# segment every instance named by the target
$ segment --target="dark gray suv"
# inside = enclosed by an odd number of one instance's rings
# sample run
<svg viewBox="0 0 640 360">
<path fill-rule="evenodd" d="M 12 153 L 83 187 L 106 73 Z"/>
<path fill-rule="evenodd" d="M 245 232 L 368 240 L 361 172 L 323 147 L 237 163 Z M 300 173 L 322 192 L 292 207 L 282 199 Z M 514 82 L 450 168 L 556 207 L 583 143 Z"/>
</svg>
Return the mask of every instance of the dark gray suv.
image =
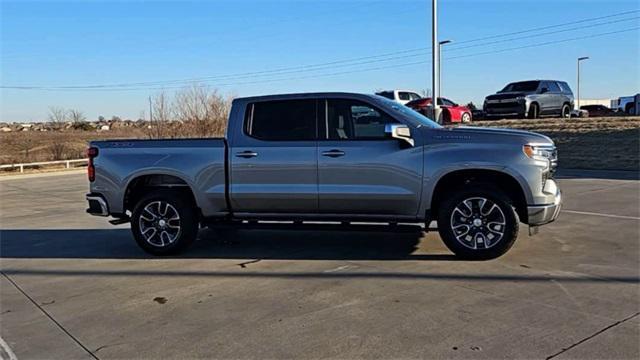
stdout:
<svg viewBox="0 0 640 360">
<path fill-rule="evenodd" d="M 568 118 L 574 106 L 574 99 L 572 91 L 566 82 L 553 80 L 532 80 L 511 83 L 496 94 L 487 96 L 485 99 L 483 107 L 486 117 L 509 117 L 513 116 L 530 118 L 535 119 L 542 115 L 554 115 Z"/>
</svg>

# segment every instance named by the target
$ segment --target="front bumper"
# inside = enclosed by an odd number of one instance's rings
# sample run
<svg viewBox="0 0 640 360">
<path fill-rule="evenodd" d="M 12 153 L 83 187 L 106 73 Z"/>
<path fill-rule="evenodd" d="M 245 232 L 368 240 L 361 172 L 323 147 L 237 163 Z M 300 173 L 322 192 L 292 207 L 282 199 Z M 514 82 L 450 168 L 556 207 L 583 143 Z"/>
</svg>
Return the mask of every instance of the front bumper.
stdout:
<svg viewBox="0 0 640 360">
<path fill-rule="evenodd" d="M 103 197 L 99 194 L 90 193 L 85 196 L 89 206 L 86 210 L 86 212 L 92 215 L 97 216 L 109 216 L 109 211 L 107 203 Z"/>
<path fill-rule="evenodd" d="M 511 102 L 497 103 L 486 103 L 483 109 L 487 116 L 524 116 L 528 110 L 526 103 L 522 102 L 510 101 Z"/>
<path fill-rule="evenodd" d="M 562 195 L 559 187 L 556 187 L 556 191 L 553 204 L 528 206 L 528 226 L 538 226 L 546 224 L 552 222 L 558 218 L 562 205 Z"/>
</svg>

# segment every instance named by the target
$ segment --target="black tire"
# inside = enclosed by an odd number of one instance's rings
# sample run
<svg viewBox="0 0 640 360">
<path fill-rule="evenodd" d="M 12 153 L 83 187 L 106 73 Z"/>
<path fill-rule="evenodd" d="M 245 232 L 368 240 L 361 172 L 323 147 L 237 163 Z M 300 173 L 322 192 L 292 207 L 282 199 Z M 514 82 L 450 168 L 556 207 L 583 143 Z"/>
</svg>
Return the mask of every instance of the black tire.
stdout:
<svg viewBox="0 0 640 360">
<path fill-rule="evenodd" d="M 628 106 L 626 111 L 627 115 L 629 115 L 630 116 L 635 114 L 635 106 Z"/>
<path fill-rule="evenodd" d="M 199 224 L 196 207 L 190 199 L 181 192 L 161 190 L 147 194 L 140 198 L 133 210 L 131 220 L 131 230 L 138 245 L 147 253 L 161 256 L 177 254 L 189 247 L 196 239 L 199 228 Z M 176 221 L 174 213 L 179 217 Z M 155 229 L 153 236 L 149 234 Z M 164 220 L 161 227 L 159 223 Z M 164 208 L 164 214 L 161 213 Z"/>
<path fill-rule="evenodd" d="M 519 218 L 510 201 L 506 195 L 498 189 L 490 185 L 480 184 L 471 184 L 466 187 L 453 192 L 453 196 L 449 196 L 439 205 L 437 222 L 439 234 L 447 247 L 459 258 L 471 260 L 483 260 L 496 258 L 507 252 L 512 246 L 517 238 L 519 227 Z M 476 209 L 468 211 L 466 215 L 455 208 L 462 206 L 466 212 L 465 201 Z M 477 199 L 486 199 L 485 206 L 490 206 L 489 213 L 483 206 L 477 207 L 482 201 Z M 500 211 L 494 209 L 491 203 L 496 205 Z M 474 222 L 478 220 L 482 221 L 482 225 Z M 451 222 L 467 225 L 455 225 Z M 502 235 L 498 238 L 499 229 Z M 488 229 L 492 225 L 495 229 Z M 471 241 L 467 238 L 471 236 Z"/>
<path fill-rule="evenodd" d="M 571 112 L 570 106 L 567 104 L 563 104 L 561 111 L 561 114 L 560 114 L 562 118 L 570 118 Z"/>
<path fill-rule="evenodd" d="M 539 105 L 536 103 L 532 103 L 530 106 L 527 116 L 530 119 L 537 119 L 539 116 Z"/>
</svg>

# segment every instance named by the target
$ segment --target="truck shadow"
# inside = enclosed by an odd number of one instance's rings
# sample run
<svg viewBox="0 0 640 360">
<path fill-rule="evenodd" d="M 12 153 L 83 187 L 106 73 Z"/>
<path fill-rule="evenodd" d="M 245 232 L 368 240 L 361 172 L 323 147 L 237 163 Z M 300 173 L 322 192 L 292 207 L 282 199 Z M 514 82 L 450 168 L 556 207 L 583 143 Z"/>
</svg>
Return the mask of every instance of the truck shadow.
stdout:
<svg viewBox="0 0 640 360">
<path fill-rule="evenodd" d="M 225 259 L 344 260 L 457 260 L 452 254 L 414 254 L 418 248 L 424 233 L 419 226 L 398 226 L 394 228 L 363 226 L 340 230 L 325 226 L 305 225 L 304 229 L 287 230 L 283 229 L 228 229 L 220 230 L 204 229 L 200 231 L 198 240 L 188 251 L 168 259 L 198 258 Z M 156 258 L 142 251 L 135 243 L 129 229 L 68 229 L 18 230 L 0 230 L 0 258 L 68 258 L 91 259 L 135 259 Z"/>
</svg>

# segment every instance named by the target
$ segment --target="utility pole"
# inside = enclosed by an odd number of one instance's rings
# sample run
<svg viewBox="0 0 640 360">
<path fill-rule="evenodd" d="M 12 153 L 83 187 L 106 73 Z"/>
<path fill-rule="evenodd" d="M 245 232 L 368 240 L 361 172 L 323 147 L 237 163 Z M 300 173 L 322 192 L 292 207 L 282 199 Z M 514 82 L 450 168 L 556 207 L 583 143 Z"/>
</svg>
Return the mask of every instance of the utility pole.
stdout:
<svg viewBox="0 0 640 360">
<path fill-rule="evenodd" d="M 579 57 L 577 60 L 577 107 L 578 113 L 580 110 L 580 65 L 581 61 L 589 59 L 589 57 Z"/>
<path fill-rule="evenodd" d="M 439 59 L 440 59 L 439 63 L 438 72 L 438 86 L 439 84 L 438 92 L 440 97 L 442 97 L 441 84 L 442 84 L 441 77 L 442 69 L 441 71 L 442 63 L 442 56 L 441 51 L 442 45 L 444 45 L 448 44 L 452 42 L 452 40 L 444 40 L 439 42 L 438 43 L 439 47 L 438 45 Z"/>
<path fill-rule="evenodd" d="M 439 69 L 439 45 L 437 40 L 438 36 L 437 31 L 437 0 L 432 0 L 432 98 L 433 120 L 439 123 L 441 122 L 440 115 L 440 108 L 437 100 L 440 96 L 439 91 L 439 81 L 438 77 Z"/>
</svg>

